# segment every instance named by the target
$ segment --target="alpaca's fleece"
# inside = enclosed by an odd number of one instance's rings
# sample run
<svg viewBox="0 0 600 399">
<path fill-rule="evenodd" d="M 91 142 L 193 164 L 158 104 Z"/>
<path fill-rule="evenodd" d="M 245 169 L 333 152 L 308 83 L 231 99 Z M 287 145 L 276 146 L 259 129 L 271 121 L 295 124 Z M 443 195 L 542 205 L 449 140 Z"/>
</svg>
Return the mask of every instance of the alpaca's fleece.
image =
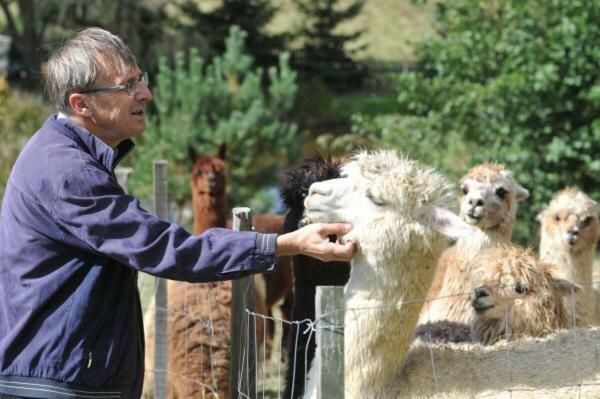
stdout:
<svg viewBox="0 0 600 399">
<path fill-rule="evenodd" d="M 561 330 L 546 337 L 524 338 L 508 342 L 503 340 L 494 345 L 429 343 L 418 340 L 411 347 L 402 368 L 397 371 L 396 379 L 383 389 L 387 393 L 379 398 L 400 399 L 508 399 L 570 399 L 575 398 L 600 399 L 600 370 L 598 357 L 600 330 L 596 329 Z"/>
<path fill-rule="evenodd" d="M 446 208 L 453 202 L 452 188 L 448 181 L 433 169 L 412 161 L 400 158 L 393 151 L 379 151 L 374 153 L 362 152 L 355 156 L 342 169 L 342 178 L 312 184 L 305 203 L 308 219 L 312 222 L 350 222 L 354 228 L 345 238 L 356 242 L 357 250 L 351 265 L 351 277 L 345 288 L 345 382 L 346 396 L 350 398 L 375 398 L 385 394 L 382 386 L 395 378 L 395 373 L 408 348 L 421 306 L 420 300 L 424 297 L 433 276 L 435 264 L 447 241 L 441 232 L 451 235 L 470 234 L 472 229 Z"/>
<path fill-rule="evenodd" d="M 599 297 L 596 297 L 592 283 L 593 279 L 593 263 L 599 236 L 598 208 L 596 203 L 584 193 L 567 187 L 553 198 L 546 209 L 537 216 L 541 224 L 540 259 L 558 265 L 558 275 L 562 277 L 579 283 L 582 287 L 582 293 L 576 298 L 575 311 L 578 325 L 582 326 L 600 323 L 596 316 Z M 567 302 L 567 310 L 572 314 L 573 308 L 571 304 Z M 596 285 L 598 290 L 600 285 Z"/>
<path fill-rule="evenodd" d="M 423 307 L 418 324 L 447 320 L 446 321 L 468 324 L 472 311 L 469 301 L 472 289 L 470 265 L 482 250 L 510 241 L 513 227 L 515 222 L 518 202 L 527 198 L 530 194 L 515 179 L 512 174 L 501 165 L 485 163 L 472 168 L 459 182 L 463 194 L 460 200 L 460 215 L 463 220 L 478 228 L 475 234 L 459 239 L 455 245 L 444 252 L 437 266 L 435 277 L 427 296 L 430 300 Z"/>
<path fill-rule="evenodd" d="M 579 286 L 554 276 L 556 266 L 536 261 L 531 251 L 516 246 L 509 245 L 498 248 L 486 250 L 474 261 L 472 281 L 476 288 L 472 297 L 474 312 L 472 323 L 473 340 L 486 344 L 490 344 L 502 339 L 512 340 L 524 336 L 545 336 L 558 329 L 570 327 L 569 319 L 563 301 L 563 296 L 572 297 L 580 290 Z"/>
</svg>

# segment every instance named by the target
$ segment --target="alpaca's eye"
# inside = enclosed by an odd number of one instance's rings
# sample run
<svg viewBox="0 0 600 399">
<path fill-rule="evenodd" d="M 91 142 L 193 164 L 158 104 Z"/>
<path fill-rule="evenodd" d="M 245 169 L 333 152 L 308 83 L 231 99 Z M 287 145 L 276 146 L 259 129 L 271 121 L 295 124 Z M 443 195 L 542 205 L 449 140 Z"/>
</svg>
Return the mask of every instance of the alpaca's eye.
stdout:
<svg viewBox="0 0 600 399">
<path fill-rule="evenodd" d="M 558 222 L 560 221 L 560 217 L 557 213 L 554 217 L 555 221 Z"/>
<path fill-rule="evenodd" d="M 462 189 L 462 193 L 465 195 L 468 194 L 469 191 L 467 186 L 464 186 L 460 189 Z"/>
<path fill-rule="evenodd" d="M 527 292 L 528 291 L 527 287 L 526 287 L 522 284 L 518 282 L 514 285 L 515 292 L 516 292 L 519 294 L 523 294 Z"/>
<path fill-rule="evenodd" d="M 589 216 L 585 218 L 582 223 L 582 227 L 586 227 L 590 225 L 592 221 L 592 217 L 590 216 Z"/>
<path fill-rule="evenodd" d="M 379 206 L 384 206 L 385 204 L 384 202 L 379 199 L 374 197 L 373 194 L 369 193 L 367 193 L 367 198 L 376 205 Z"/>
<path fill-rule="evenodd" d="M 508 192 L 505 188 L 501 187 L 500 187 L 496 189 L 495 193 L 499 198 L 504 199 L 507 197 Z"/>
</svg>

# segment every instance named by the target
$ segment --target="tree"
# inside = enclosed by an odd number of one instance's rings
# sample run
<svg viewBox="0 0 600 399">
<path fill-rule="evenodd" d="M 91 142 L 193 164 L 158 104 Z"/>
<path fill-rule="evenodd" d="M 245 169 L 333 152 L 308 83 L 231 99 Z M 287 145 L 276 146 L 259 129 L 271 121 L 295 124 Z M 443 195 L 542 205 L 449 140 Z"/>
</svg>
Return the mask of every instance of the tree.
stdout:
<svg viewBox="0 0 600 399">
<path fill-rule="evenodd" d="M 263 67 L 278 65 L 278 54 L 285 48 L 286 34 L 269 34 L 264 29 L 273 18 L 277 10 L 273 5 L 271 0 L 223 0 L 221 4 L 213 10 L 204 12 L 200 8 L 197 1 L 187 0 L 177 6 L 187 22 L 182 22 L 183 30 L 192 31 L 200 34 L 205 37 L 211 50 L 211 55 L 222 54 L 225 50 L 226 42 L 231 26 L 236 25 L 247 33 L 245 47 L 247 52 L 254 58 L 256 65 Z"/>
<path fill-rule="evenodd" d="M 309 77 L 317 77 L 332 87 L 337 89 L 359 87 L 366 73 L 364 66 L 351 58 L 353 51 L 349 49 L 349 45 L 356 42 L 363 32 L 357 31 L 347 34 L 336 32 L 340 24 L 357 16 L 360 12 L 364 4 L 364 0 L 355 1 L 343 8 L 338 0 L 293 0 L 303 15 L 303 25 L 298 36 L 303 43 L 301 49 L 295 54 L 295 64 L 302 73 Z"/>
<path fill-rule="evenodd" d="M 555 192 L 566 186 L 577 186 L 595 199 L 600 195 L 600 85 L 600 3 L 582 0 L 515 0 L 487 1 L 458 0 L 439 4 L 437 14 L 438 38 L 418 46 L 415 70 L 398 75 L 399 113 L 402 119 L 422 130 L 427 142 L 439 136 L 437 154 L 444 156 L 448 136 L 453 135 L 476 146 L 470 155 L 472 163 L 490 160 L 503 163 L 516 174 L 519 181 L 532 192 L 532 197 L 520 206 L 516 236 L 520 241 L 530 243 L 536 229 L 535 216 Z"/>
<path fill-rule="evenodd" d="M 192 146 L 200 153 L 215 153 L 219 143 L 227 143 L 228 181 L 230 204 L 238 206 L 252 204 L 258 206 L 253 199 L 260 198 L 267 186 L 276 182 L 277 171 L 298 157 L 301 138 L 294 125 L 286 122 L 287 113 L 291 110 L 296 90 L 296 74 L 290 68 L 287 54 L 280 55 L 279 68 L 272 67 L 268 71 L 268 87 L 263 89 L 264 74 L 262 68 L 253 68 L 253 59 L 244 52 L 244 39 L 247 35 L 237 27 L 232 27 L 226 45 L 226 53 L 213 59 L 212 63 L 206 64 L 195 49 L 191 49 L 187 55 L 181 52 L 176 54 L 173 67 L 165 57 L 161 58 L 156 83 L 153 89 L 156 114 L 149 116 L 148 127 L 133 158 L 132 190 L 147 201 L 151 198 L 152 182 L 151 162 L 155 159 L 168 159 L 170 167 L 169 196 L 181 206 L 189 200 L 189 165 L 187 160 L 188 146 Z M 254 211 L 264 211 L 269 204 L 263 204 L 262 208 Z"/>
<path fill-rule="evenodd" d="M 135 0 L 121 0 L 115 1 L 99 0 L 0 0 L 0 7 L 6 21 L 6 30 L 13 39 L 13 50 L 11 56 L 11 61 L 18 63 L 20 68 L 28 74 L 22 85 L 28 89 L 37 89 L 41 80 L 41 65 L 48 53 L 48 44 L 73 35 L 78 30 L 90 26 L 98 26 L 107 29 L 123 38 L 138 56 L 141 64 L 145 67 L 151 69 L 157 56 L 157 45 L 162 38 L 164 18 L 162 7 Z"/>
</svg>

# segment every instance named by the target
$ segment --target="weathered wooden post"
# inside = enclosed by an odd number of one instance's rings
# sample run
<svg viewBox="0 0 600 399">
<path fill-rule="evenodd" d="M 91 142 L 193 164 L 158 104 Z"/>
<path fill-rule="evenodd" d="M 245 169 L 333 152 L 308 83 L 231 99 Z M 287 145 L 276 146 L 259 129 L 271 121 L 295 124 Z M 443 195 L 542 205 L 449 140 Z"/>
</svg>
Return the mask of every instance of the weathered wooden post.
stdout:
<svg viewBox="0 0 600 399">
<path fill-rule="evenodd" d="M 129 193 L 129 178 L 133 170 L 131 167 L 119 167 L 115 168 L 115 175 L 119 184 L 123 189 L 125 193 Z"/>
<path fill-rule="evenodd" d="M 167 281 L 161 278 L 157 278 L 155 297 L 155 347 L 154 360 L 155 368 L 154 391 L 155 399 L 166 399 L 167 395 L 167 320 L 167 312 L 168 308 L 167 295 Z M 166 160 L 158 160 L 153 162 L 154 211 L 157 216 L 165 220 L 168 218 L 168 201 L 167 168 L 168 164 Z"/>
<path fill-rule="evenodd" d="M 254 311 L 253 275 L 244 278 L 232 281 L 231 326 L 230 379 L 230 398 L 235 399 L 239 397 L 239 393 L 245 393 L 244 397 L 256 398 L 256 382 L 255 378 L 256 368 L 256 360 L 255 319 L 246 314 L 245 309 Z M 252 218 L 250 208 L 239 207 L 233 209 L 233 230 L 240 231 L 247 231 L 252 229 Z"/>
<path fill-rule="evenodd" d="M 344 335 L 343 331 L 344 321 L 344 312 L 343 287 L 335 286 L 318 286 L 316 292 L 316 317 L 317 321 L 316 338 L 316 352 L 315 356 L 317 399 L 344 399 Z"/>
</svg>

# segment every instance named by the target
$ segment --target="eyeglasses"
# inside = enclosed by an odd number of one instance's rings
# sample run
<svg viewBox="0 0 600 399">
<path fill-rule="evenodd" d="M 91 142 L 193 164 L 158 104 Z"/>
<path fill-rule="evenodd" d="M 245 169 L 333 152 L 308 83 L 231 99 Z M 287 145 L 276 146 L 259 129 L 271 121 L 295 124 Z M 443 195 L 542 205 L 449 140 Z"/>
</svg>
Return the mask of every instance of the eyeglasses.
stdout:
<svg viewBox="0 0 600 399">
<path fill-rule="evenodd" d="M 133 96 L 137 95 L 140 91 L 143 83 L 148 88 L 148 77 L 147 72 L 142 72 L 139 77 L 135 80 L 128 81 L 127 83 L 103 88 L 92 88 L 79 91 L 79 93 L 85 94 L 86 93 L 109 92 L 114 92 L 124 90 L 126 90 L 129 96 Z"/>
</svg>

